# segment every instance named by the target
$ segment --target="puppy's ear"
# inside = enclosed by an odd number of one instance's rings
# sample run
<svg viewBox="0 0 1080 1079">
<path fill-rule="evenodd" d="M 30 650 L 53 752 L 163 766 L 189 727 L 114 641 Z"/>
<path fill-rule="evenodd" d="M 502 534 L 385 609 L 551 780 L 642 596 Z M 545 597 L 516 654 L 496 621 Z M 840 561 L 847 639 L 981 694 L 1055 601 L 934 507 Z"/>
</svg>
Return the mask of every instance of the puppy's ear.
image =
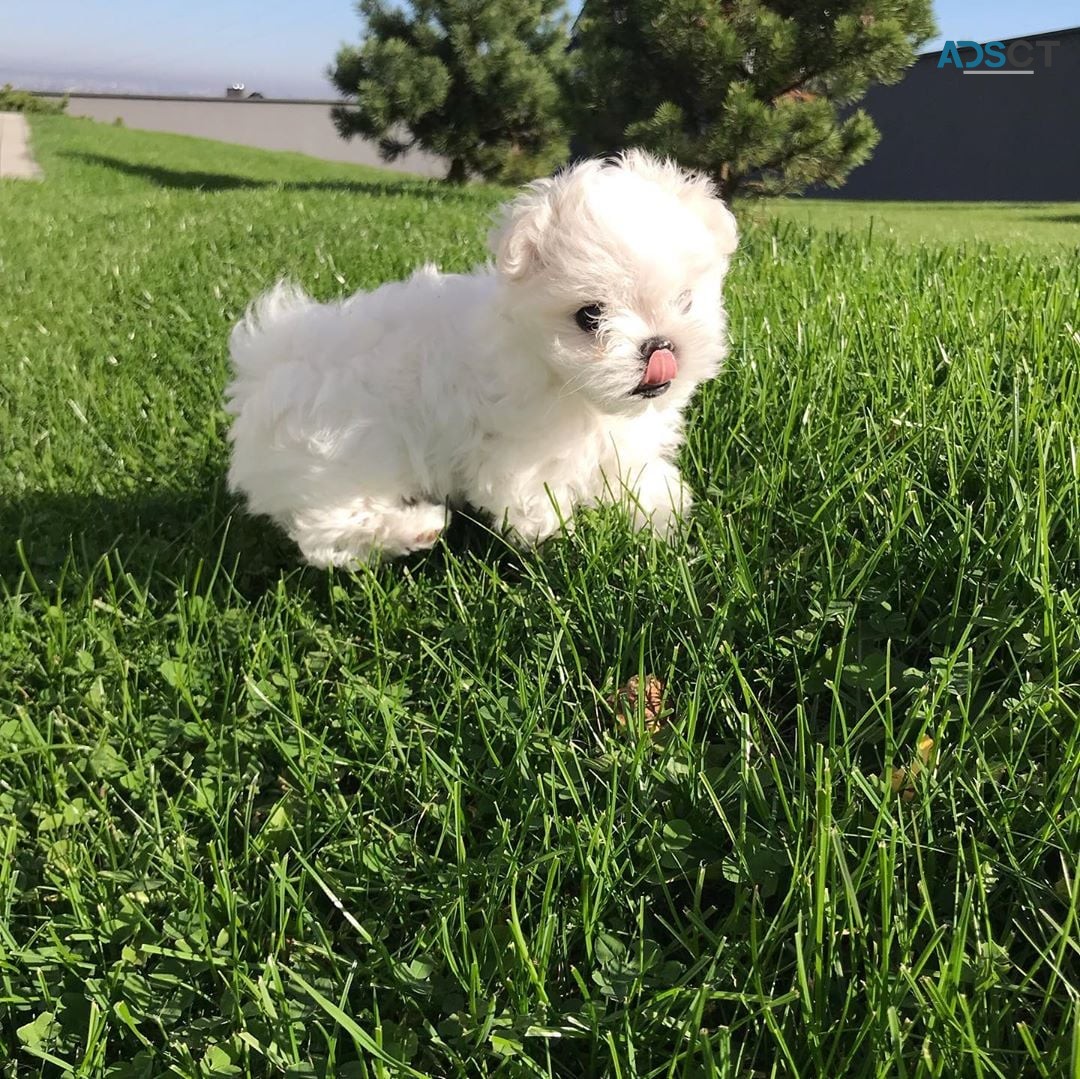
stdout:
<svg viewBox="0 0 1080 1079">
<path fill-rule="evenodd" d="M 551 221 L 552 210 L 549 196 L 554 180 L 545 178 L 533 182 L 502 211 L 501 218 L 489 235 L 489 246 L 494 256 L 497 271 L 513 280 L 522 279 L 538 269 L 542 262 L 542 239 Z"/>
<path fill-rule="evenodd" d="M 738 231 L 735 217 L 721 199 L 713 193 L 712 185 L 707 185 L 706 190 L 694 198 L 695 208 L 715 238 L 720 254 L 726 258 L 730 257 L 736 250 L 738 243 Z"/>
</svg>

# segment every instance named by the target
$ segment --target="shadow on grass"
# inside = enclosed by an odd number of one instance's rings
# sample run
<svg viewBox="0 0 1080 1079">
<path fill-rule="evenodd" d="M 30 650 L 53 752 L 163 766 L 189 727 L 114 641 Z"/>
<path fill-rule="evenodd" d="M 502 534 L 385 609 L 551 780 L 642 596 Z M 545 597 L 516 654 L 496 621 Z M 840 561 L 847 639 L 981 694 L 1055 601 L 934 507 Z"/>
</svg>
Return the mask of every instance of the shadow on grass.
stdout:
<svg viewBox="0 0 1080 1079">
<path fill-rule="evenodd" d="M 200 490 L 151 490 L 116 496 L 75 493 L 34 492 L 15 499 L 0 500 L 0 581 L 8 590 L 24 590 L 32 585 L 18 583 L 28 570 L 37 588 L 46 593 L 81 587 L 105 560 L 113 573 L 129 574 L 141 584 L 165 581 L 190 588 L 216 574 L 247 599 L 255 599 L 287 577 L 290 590 L 324 592 L 328 581 L 348 578 L 348 572 L 336 573 L 303 566 L 298 549 L 270 519 L 246 514 L 242 501 L 228 492 L 223 475 L 213 475 Z M 444 540 L 433 549 L 399 560 L 378 572 L 399 572 L 406 566 L 412 574 L 443 576 L 448 551 L 458 558 L 472 556 L 499 567 L 500 574 L 513 578 L 521 568 L 518 555 L 467 511 L 455 512 Z"/>
<path fill-rule="evenodd" d="M 145 181 L 162 188 L 178 190 L 219 191 L 271 189 L 306 191 L 339 191 L 383 197 L 411 196 L 436 201 L 470 201 L 469 188 L 451 186 L 436 180 L 418 179 L 281 181 L 259 179 L 231 173 L 217 173 L 171 169 L 145 162 L 134 161 L 86 152 L 62 151 L 61 156 L 100 168 L 108 169 Z"/>
<path fill-rule="evenodd" d="M 0 576 L 10 588 L 27 569 L 41 589 L 59 584 L 62 578 L 86 576 L 105 558 L 114 571 L 130 574 L 141 583 L 155 578 L 191 582 L 220 567 L 228 571 L 242 592 L 257 593 L 291 563 L 288 541 L 267 521 L 244 515 L 241 504 L 226 491 L 223 476 L 209 476 L 204 487 L 197 490 L 152 489 L 116 495 L 69 492 L 34 492 L 0 502 L 0 536 L 4 536 L 0 559 Z"/>
<path fill-rule="evenodd" d="M 1026 220 L 1037 222 L 1050 223 L 1075 224 L 1080 224 L 1080 213 L 1063 213 L 1061 214 L 1039 215 L 1029 216 Z"/>
</svg>

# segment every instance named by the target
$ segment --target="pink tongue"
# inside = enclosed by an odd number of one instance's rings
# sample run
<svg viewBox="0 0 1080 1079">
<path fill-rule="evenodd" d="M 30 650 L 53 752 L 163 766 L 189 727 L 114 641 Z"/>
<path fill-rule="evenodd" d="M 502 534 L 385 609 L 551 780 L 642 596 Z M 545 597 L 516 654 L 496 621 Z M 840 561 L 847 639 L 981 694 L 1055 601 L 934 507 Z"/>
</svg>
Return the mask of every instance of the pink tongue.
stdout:
<svg viewBox="0 0 1080 1079">
<path fill-rule="evenodd" d="M 668 349 L 657 349 L 650 355 L 641 385 L 646 386 L 656 386 L 673 380 L 677 373 L 677 363 L 673 352 Z"/>
</svg>

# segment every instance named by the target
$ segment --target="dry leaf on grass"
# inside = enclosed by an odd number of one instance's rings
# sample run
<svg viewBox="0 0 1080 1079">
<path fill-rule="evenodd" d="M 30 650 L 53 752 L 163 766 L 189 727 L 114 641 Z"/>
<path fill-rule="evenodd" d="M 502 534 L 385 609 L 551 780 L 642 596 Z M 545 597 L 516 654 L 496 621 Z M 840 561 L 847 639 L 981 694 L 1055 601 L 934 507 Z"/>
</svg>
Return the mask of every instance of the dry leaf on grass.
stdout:
<svg viewBox="0 0 1080 1079">
<path fill-rule="evenodd" d="M 920 774 L 929 766 L 935 743 L 933 738 L 925 735 L 918 743 L 916 755 L 908 767 L 894 768 L 891 773 L 890 786 L 893 793 L 899 793 L 903 800 L 909 802 L 913 800 L 915 795 L 914 784 Z"/>
<path fill-rule="evenodd" d="M 616 723 L 625 728 L 628 714 L 636 714 L 640 702 L 643 708 L 645 728 L 650 734 L 656 734 L 672 719 L 671 713 L 665 709 L 664 694 L 664 685 L 653 673 L 647 673 L 643 680 L 637 675 L 631 676 L 628 680 L 607 702 L 614 714 Z"/>
</svg>

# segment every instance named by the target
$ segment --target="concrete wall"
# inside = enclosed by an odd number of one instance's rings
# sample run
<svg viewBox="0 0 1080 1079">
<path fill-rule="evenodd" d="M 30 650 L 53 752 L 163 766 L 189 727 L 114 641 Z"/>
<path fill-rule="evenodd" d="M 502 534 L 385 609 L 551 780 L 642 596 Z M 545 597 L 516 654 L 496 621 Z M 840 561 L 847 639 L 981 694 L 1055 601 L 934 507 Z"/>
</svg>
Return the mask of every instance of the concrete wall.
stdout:
<svg viewBox="0 0 1080 1079">
<path fill-rule="evenodd" d="M 881 139 L 869 162 L 853 171 L 844 186 L 837 190 L 815 189 L 811 195 L 846 199 L 1080 201 L 1080 29 L 1029 35 L 1032 40 L 1059 40 L 1050 68 L 1045 66 L 1038 51 L 1031 76 L 966 75 L 952 67 L 937 68 L 940 52 L 922 56 L 899 84 L 873 87 L 861 104 L 881 131 Z"/>
<path fill-rule="evenodd" d="M 329 114 L 334 101 L 248 100 L 184 97 L 72 94 L 68 109 L 69 114 L 112 123 L 118 116 L 127 127 L 196 136 L 268 149 L 295 151 L 330 160 L 386 167 L 373 144 L 363 139 L 343 140 L 337 133 Z M 445 176 L 446 166 L 440 158 L 413 151 L 394 162 L 391 168 L 424 176 Z"/>
</svg>

